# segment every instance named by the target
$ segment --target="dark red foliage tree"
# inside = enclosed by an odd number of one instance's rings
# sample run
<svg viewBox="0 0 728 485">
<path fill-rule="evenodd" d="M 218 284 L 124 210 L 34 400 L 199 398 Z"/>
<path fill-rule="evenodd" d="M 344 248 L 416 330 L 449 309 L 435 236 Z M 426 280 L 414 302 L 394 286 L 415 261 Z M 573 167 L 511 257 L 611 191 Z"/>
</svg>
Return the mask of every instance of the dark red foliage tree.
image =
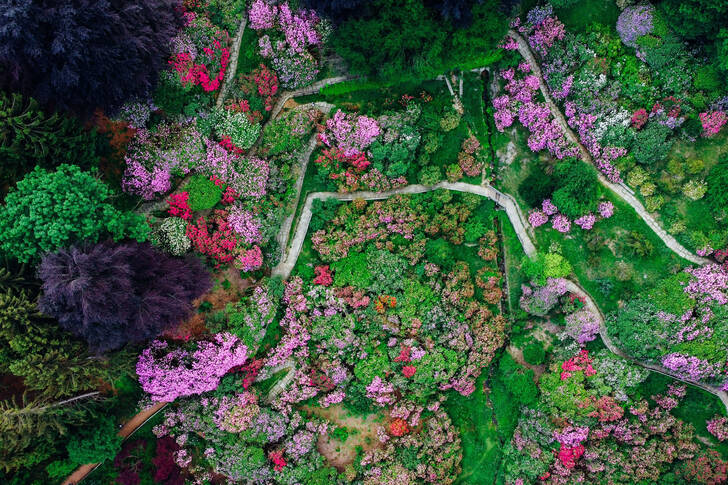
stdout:
<svg viewBox="0 0 728 485">
<path fill-rule="evenodd" d="M 154 468 L 154 482 L 169 485 L 183 485 L 184 481 L 181 475 L 181 470 L 174 460 L 174 452 L 180 449 L 174 440 L 168 435 L 157 440 L 156 447 L 156 454 L 152 461 Z"/>
<path fill-rule="evenodd" d="M 169 55 L 170 41 L 181 25 L 180 0 L 4 0 L 0 5 L 0 87 L 24 93 L 53 108 L 88 115 L 98 106 L 110 113 L 130 98 L 143 96 L 150 93 L 161 69 L 165 66 Z"/>
<path fill-rule="evenodd" d="M 160 252 L 148 244 L 134 242 L 119 244 L 105 242 L 91 246 L 63 249 L 45 256 L 39 266 L 39 275 L 43 283 L 43 294 L 39 299 L 39 310 L 58 319 L 62 327 L 85 339 L 93 350 L 100 352 L 116 349 L 130 342 L 141 342 L 159 335 L 162 331 L 183 320 L 192 310 L 191 302 L 212 287 L 209 275 L 198 260 L 175 258 Z"/>
</svg>

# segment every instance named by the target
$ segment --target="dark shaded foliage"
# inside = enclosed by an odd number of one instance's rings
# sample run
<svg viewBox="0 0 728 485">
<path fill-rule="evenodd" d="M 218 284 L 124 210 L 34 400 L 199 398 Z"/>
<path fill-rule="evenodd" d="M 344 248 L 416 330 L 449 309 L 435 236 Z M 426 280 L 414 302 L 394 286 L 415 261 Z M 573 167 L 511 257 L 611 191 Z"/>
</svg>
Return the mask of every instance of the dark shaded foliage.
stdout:
<svg viewBox="0 0 728 485">
<path fill-rule="evenodd" d="M 88 169 L 96 165 L 98 160 L 97 151 L 105 141 L 91 131 L 85 130 L 77 120 L 57 113 L 49 114 L 44 113 L 33 98 L 27 98 L 17 93 L 10 95 L 0 92 L 0 159 L 2 163 L 0 170 L 0 184 L 11 184 L 34 167 L 52 168 L 62 163 L 69 163 Z"/>
<path fill-rule="evenodd" d="M 154 468 L 154 479 L 155 483 L 162 483 L 166 485 L 181 485 L 185 482 L 181 474 L 181 470 L 174 460 L 174 454 L 179 448 L 176 442 L 168 436 L 157 439 L 156 446 L 156 454 L 152 461 Z"/>
<path fill-rule="evenodd" d="M 372 0 L 354 16 L 342 22 L 335 32 L 333 44 L 338 52 L 349 64 L 351 72 L 379 79 L 401 81 L 415 79 L 427 79 L 448 70 L 467 64 L 478 63 L 493 52 L 507 29 L 507 20 L 499 13 L 496 0 L 428 2 L 434 8 L 428 8 L 422 0 Z"/>
<path fill-rule="evenodd" d="M 0 85 L 8 90 L 22 92 L 53 108 L 88 115 L 98 106 L 108 111 L 118 107 L 129 98 L 146 95 L 151 92 L 159 71 L 164 67 L 169 54 L 169 42 L 181 25 L 180 0 L 6 0 L 0 8 Z"/>
<path fill-rule="evenodd" d="M 74 247 L 44 256 L 38 273 L 43 282 L 43 294 L 39 300 L 39 307 L 43 312 L 58 318 L 62 327 L 86 339 L 92 349 L 101 352 L 118 348 L 129 342 L 140 342 L 157 336 L 164 330 L 184 319 L 192 309 L 191 302 L 211 287 L 211 279 L 198 260 L 174 258 L 160 252 L 148 244 L 132 242 L 117 245 L 106 242 L 89 247 Z"/>
<path fill-rule="evenodd" d="M 349 18 L 363 15 L 367 9 L 366 8 L 371 2 L 367 0 L 303 0 L 302 3 L 306 8 L 314 9 L 319 15 L 324 16 L 330 19 L 335 23 L 339 23 Z M 483 0 L 424 0 L 423 3 L 444 18 L 452 20 L 457 25 L 468 25 L 472 20 L 472 9 L 474 4 L 478 3 L 482 3 Z"/>
</svg>

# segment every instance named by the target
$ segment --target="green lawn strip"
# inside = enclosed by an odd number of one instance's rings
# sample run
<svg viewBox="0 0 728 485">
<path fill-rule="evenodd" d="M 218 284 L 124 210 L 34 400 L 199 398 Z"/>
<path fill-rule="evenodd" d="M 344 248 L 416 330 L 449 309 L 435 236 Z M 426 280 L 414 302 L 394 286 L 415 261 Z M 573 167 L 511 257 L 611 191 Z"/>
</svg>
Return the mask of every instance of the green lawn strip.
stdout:
<svg viewBox="0 0 728 485">
<path fill-rule="evenodd" d="M 259 67 L 263 60 L 259 53 L 257 32 L 248 26 L 243 34 L 240 47 L 238 54 L 238 62 L 236 68 L 236 76 L 242 74 L 247 74 Z"/>
<path fill-rule="evenodd" d="M 664 243 L 636 214 L 630 206 L 610 193 L 606 196 L 615 206 L 614 215 L 609 219 L 598 221 L 591 231 L 603 237 L 604 241 L 594 250 L 589 250 L 584 239 L 591 236 L 573 224 L 570 234 L 564 235 L 554 230 L 548 223 L 536 230 L 539 250 L 559 249 L 572 265 L 578 280 L 597 302 L 603 312 L 607 313 L 617 309 L 620 301 L 625 301 L 650 287 L 672 268 L 681 268 L 689 263 L 673 253 Z M 625 238 L 633 231 L 645 237 L 654 247 L 652 254 L 642 257 L 633 254 L 624 247 Z"/>
<path fill-rule="evenodd" d="M 448 399 L 445 403 L 445 408 L 455 427 L 459 430 L 462 442 L 463 458 L 461 463 L 462 471 L 455 483 L 460 484 L 489 484 L 494 483 L 499 467 L 501 459 L 501 445 L 498 438 L 497 427 L 494 421 L 494 410 L 482 388 L 488 372 L 484 372 L 476 382 L 476 390 L 469 396 L 463 396 L 453 390 L 448 393 Z"/>
<path fill-rule="evenodd" d="M 504 211 L 499 211 L 497 215 L 500 222 L 501 236 L 503 243 L 506 278 L 508 283 L 508 298 L 510 308 L 514 311 L 518 309 L 521 285 L 526 283 L 526 279 L 520 270 L 522 260 L 525 255 L 519 239 L 507 215 Z"/>
</svg>

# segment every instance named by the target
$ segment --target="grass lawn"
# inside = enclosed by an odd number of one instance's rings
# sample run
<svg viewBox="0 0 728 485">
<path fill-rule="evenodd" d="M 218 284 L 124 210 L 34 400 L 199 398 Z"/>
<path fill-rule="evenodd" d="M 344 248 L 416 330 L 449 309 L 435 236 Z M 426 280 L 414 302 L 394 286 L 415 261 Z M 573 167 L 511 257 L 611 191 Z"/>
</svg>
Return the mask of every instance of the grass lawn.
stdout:
<svg viewBox="0 0 728 485">
<path fill-rule="evenodd" d="M 483 384 L 488 374 L 484 372 L 476 382 L 476 390 L 469 396 L 463 396 L 453 390 L 449 392 L 448 399 L 445 403 L 445 408 L 461 436 L 463 452 L 463 458 L 461 463 L 462 471 L 455 483 L 464 485 L 481 484 L 491 484 L 495 482 L 501 459 L 501 446 L 498 436 L 492 406 L 483 390 Z"/>
</svg>

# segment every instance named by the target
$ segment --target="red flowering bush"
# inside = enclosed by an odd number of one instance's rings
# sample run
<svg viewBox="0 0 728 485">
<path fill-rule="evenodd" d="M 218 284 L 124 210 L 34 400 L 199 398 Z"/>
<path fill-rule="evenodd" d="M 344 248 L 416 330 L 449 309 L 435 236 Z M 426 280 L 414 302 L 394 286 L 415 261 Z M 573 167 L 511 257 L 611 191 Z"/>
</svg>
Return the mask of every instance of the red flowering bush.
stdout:
<svg viewBox="0 0 728 485">
<path fill-rule="evenodd" d="M 279 87 L 277 75 L 262 63 L 259 69 L 255 70 L 251 76 L 253 81 L 257 87 L 258 93 L 263 99 L 265 104 L 265 110 L 270 112 L 273 106 L 272 103 L 273 96 L 275 96 Z"/>
<path fill-rule="evenodd" d="M 562 381 L 567 379 L 572 376 L 574 372 L 583 371 L 585 376 L 591 376 L 597 373 L 592 366 L 592 359 L 588 357 L 588 350 L 582 349 L 578 354 L 562 363 L 562 371 L 560 377 Z"/>
<path fill-rule="evenodd" d="M 645 125 L 648 120 L 649 116 L 645 108 L 641 108 L 633 113 L 631 120 L 632 127 L 637 130 L 641 129 Z"/>
<path fill-rule="evenodd" d="M 394 436 L 398 437 L 402 436 L 406 434 L 410 431 L 409 427 L 407 423 L 404 419 L 400 418 L 395 418 L 390 422 L 389 429 L 390 434 Z"/>
<path fill-rule="evenodd" d="M 179 217 L 185 220 L 191 220 L 191 209 L 188 202 L 189 197 L 189 193 L 185 191 L 177 194 L 171 194 L 168 200 L 169 207 L 168 211 L 170 215 Z"/>
<path fill-rule="evenodd" d="M 402 369 L 402 373 L 405 377 L 410 378 L 414 376 L 416 372 L 416 367 L 412 366 L 404 366 Z"/>
<path fill-rule="evenodd" d="M 330 286 L 333 282 L 333 278 L 328 264 L 324 266 L 317 266 L 314 271 L 316 276 L 313 281 L 314 284 L 319 285 L 326 286 Z"/>
<path fill-rule="evenodd" d="M 281 471 L 287 464 L 283 456 L 283 452 L 276 450 L 269 452 L 268 457 L 274 465 L 274 471 Z"/>
</svg>

